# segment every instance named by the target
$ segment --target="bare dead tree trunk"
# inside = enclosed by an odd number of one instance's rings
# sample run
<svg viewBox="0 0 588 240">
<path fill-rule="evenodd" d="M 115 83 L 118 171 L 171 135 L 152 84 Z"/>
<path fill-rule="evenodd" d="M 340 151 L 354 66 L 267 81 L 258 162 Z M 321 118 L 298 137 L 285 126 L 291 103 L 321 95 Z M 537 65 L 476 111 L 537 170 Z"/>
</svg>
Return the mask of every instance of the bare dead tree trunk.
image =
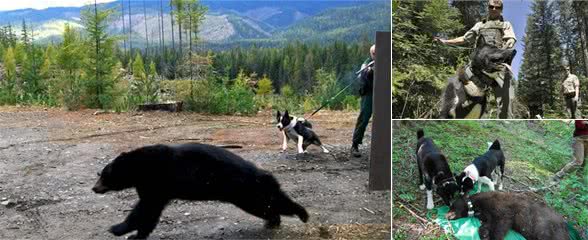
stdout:
<svg viewBox="0 0 588 240">
<path fill-rule="evenodd" d="M 149 51 L 149 42 L 148 31 L 147 22 L 146 7 L 145 0 L 143 0 L 144 19 L 145 30 L 146 46 L 146 53 L 144 54 L 148 55 Z"/>
<path fill-rule="evenodd" d="M 175 48 L 174 25 L 174 18 L 172 6 L 172 1 L 170 1 L 170 12 L 171 28 L 172 45 L 172 48 L 175 52 Z"/>
<path fill-rule="evenodd" d="M 100 40 L 97 36 L 95 40 L 96 47 L 95 51 L 96 57 L 97 60 L 99 56 L 100 43 Z M 97 4 L 96 0 L 93 1 L 95 1 L 94 5 L 95 9 L 95 28 L 97 31 L 98 27 L 98 19 Z M 100 80 L 100 73 L 98 65 L 98 61 L 96 61 L 96 82 L 99 82 Z M 97 96 L 100 96 L 101 94 L 101 87 L 97 87 Z"/>
<path fill-rule="evenodd" d="M 188 29 L 189 37 L 189 50 L 190 72 L 190 79 L 193 80 L 193 60 L 192 58 L 193 52 L 192 45 L 193 47 L 192 40 L 192 33 L 193 35 L 192 28 L 192 15 L 193 7 L 191 4 L 188 12 L 189 16 L 189 25 Z"/>
<path fill-rule="evenodd" d="M 132 18 L 132 13 L 131 0 L 127 1 L 129 2 L 129 40 L 130 50 L 131 60 L 132 58 L 132 53 L 133 49 L 132 42 L 132 21 L 131 16 Z"/>
<path fill-rule="evenodd" d="M 124 5 L 124 1 L 121 1 L 121 16 L 123 28 L 122 30 L 123 36 L 125 33 L 126 28 L 125 25 L 125 20 L 124 16 L 125 14 Z M 126 38 L 123 38 L 123 43 L 124 49 L 123 53 L 126 54 L 127 49 L 126 42 L 127 44 Z"/>
<path fill-rule="evenodd" d="M 162 0 L 160 0 L 160 9 L 161 21 L 162 43 L 164 52 L 165 54 L 165 34 L 164 21 L 163 8 L 163 4 Z"/>
</svg>

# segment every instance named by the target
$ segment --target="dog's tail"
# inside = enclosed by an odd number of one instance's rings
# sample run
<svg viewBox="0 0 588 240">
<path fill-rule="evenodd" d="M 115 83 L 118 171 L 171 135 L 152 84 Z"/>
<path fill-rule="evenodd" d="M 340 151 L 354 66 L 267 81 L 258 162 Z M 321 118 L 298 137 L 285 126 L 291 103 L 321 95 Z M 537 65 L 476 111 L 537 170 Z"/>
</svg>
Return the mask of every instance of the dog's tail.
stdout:
<svg viewBox="0 0 588 240">
<path fill-rule="evenodd" d="M 417 139 L 419 139 L 423 137 L 424 135 L 424 130 L 422 129 L 418 129 L 417 132 Z"/>
<path fill-rule="evenodd" d="M 500 150 L 501 148 L 500 144 L 498 139 L 496 140 L 495 140 L 489 148 L 490 151 L 490 149 L 495 150 Z"/>
</svg>

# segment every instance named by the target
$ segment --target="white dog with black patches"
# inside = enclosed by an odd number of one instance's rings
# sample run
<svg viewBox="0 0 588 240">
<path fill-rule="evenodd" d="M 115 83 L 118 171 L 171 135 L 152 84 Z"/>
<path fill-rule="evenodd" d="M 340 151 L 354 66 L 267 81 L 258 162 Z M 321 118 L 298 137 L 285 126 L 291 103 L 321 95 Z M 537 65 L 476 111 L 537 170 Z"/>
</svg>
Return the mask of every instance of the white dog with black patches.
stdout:
<svg viewBox="0 0 588 240">
<path fill-rule="evenodd" d="M 462 173 L 456 176 L 457 181 L 461 189 L 461 193 L 466 194 L 470 192 L 474 187 L 474 184 L 477 183 L 479 193 L 481 190 L 481 185 L 484 184 L 488 186 L 490 191 L 495 191 L 495 185 L 498 184 L 498 190 L 502 190 L 505 162 L 505 157 L 499 141 L 497 140 L 490 144 L 488 151 L 484 154 L 476 158 L 471 164 L 466 167 Z M 498 176 L 495 183 L 492 179 L 492 173 L 496 173 Z"/>
<path fill-rule="evenodd" d="M 285 151 L 287 148 L 287 142 L 290 138 L 297 142 L 297 147 L 298 153 L 307 153 L 306 149 L 309 145 L 313 144 L 318 146 L 322 148 L 324 153 L 329 153 L 329 150 L 323 146 L 317 134 L 312 131 L 312 126 L 309 122 L 302 118 L 298 118 L 294 116 L 290 117 L 287 109 L 283 115 L 278 110 L 276 116 L 278 129 L 281 131 L 283 136 L 282 151 Z"/>
</svg>

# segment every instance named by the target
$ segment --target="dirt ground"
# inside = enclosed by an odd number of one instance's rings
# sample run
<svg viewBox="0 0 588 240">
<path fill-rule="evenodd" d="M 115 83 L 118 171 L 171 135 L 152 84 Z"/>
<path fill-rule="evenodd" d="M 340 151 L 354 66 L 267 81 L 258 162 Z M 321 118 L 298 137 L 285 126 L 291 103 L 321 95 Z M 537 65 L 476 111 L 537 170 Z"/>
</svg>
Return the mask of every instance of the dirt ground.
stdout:
<svg viewBox="0 0 588 240">
<path fill-rule="evenodd" d="M 310 147 L 310 153 L 302 156 L 298 155 L 292 141 L 287 152 L 280 153 L 281 139 L 271 112 L 262 112 L 252 117 L 230 116 L 214 116 L 191 113 L 154 112 L 94 114 L 94 110 L 68 112 L 57 109 L 0 107 L 0 239 L 113 239 L 107 228 L 123 220 L 138 198 L 133 189 L 99 196 L 90 190 L 97 178 L 96 173 L 119 153 L 148 144 L 198 142 L 213 144 L 238 144 L 244 148 L 231 150 L 260 167 L 273 173 L 286 193 L 306 208 L 311 217 L 306 225 L 296 218 L 283 217 L 281 229 L 274 230 L 263 229 L 264 222 L 232 205 L 213 201 L 205 202 L 174 201 L 167 207 L 150 239 L 343 239 L 390 239 L 390 191 L 367 191 L 369 145 L 362 148 L 363 158 L 351 158 L 348 149 L 357 113 L 322 111 L 311 119 L 316 132 L 332 150 L 332 154 L 323 154 L 319 148 Z M 365 139 L 371 137 L 369 128 Z"/>
</svg>

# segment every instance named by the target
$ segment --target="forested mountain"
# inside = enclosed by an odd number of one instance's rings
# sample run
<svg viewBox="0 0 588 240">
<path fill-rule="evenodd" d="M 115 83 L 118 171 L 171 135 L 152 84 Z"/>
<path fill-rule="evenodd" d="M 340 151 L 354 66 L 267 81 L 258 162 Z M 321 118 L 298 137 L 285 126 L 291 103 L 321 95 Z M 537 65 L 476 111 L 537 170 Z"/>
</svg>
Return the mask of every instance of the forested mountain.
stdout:
<svg viewBox="0 0 588 240">
<path fill-rule="evenodd" d="M 270 46 L 283 43 L 288 39 L 297 39 L 305 41 L 330 41 L 335 39 L 348 40 L 357 39 L 366 33 L 378 30 L 390 30 L 390 4 L 385 1 L 357 1 L 199 1 L 208 9 L 197 37 L 204 43 L 215 48 L 231 47 L 237 45 L 247 46 L 253 44 Z M 136 46 L 144 46 L 154 39 L 161 38 L 167 43 L 171 43 L 172 37 L 171 24 L 172 14 L 169 0 L 153 1 L 136 1 L 121 0 L 109 3 L 100 4 L 102 8 L 110 8 L 119 12 L 112 16 L 108 31 L 114 34 L 128 33 L 130 25 L 132 30 L 131 39 Z M 33 26 L 34 41 L 43 43 L 59 41 L 65 22 L 74 27 L 80 26 L 80 8 L 71 7 L 65 8 L 60 7 L 41 10 L 27 9 L 1 12 L 0 17 L 0 25 L 10 25 L 15 31 L 19 31 L 22 20 L 26 21 L 29 26 Z M 179 38 L 179 32 L 173 32 L 173 38 Z M 162 23 L 164 32 L 160 33 Z M 125 14 L 121 15 L 122 10 Z"/>
</svg>

